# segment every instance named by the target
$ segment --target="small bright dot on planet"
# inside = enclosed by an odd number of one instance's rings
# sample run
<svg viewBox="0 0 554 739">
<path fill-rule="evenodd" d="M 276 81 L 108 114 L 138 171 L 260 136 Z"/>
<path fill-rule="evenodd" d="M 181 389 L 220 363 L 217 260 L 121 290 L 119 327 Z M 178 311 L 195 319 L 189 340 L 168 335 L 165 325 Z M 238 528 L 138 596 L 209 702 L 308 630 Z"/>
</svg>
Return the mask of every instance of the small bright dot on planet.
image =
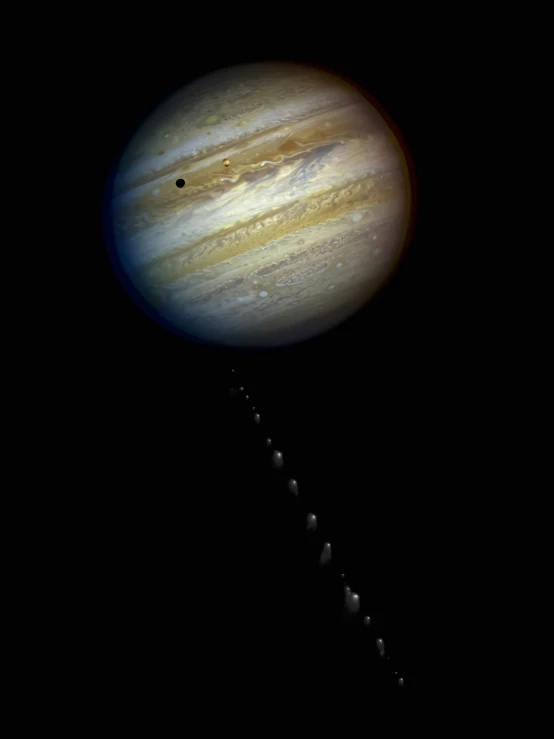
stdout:
<svg viewBox="0 0 554 739">
<path fill-rule="evenodd" d="M 224 166 L 227 167 L 230 165 L 230 161 L 227 159 L 226 158 L 223 162 Z"/>
<path fill-rule="evenodd" d="M 169 134 L 165 134 L 164 136 L 164 140 L 165 139 L 169 138 Z"/>
<path fill-rule="evenodd" d="M 253 284 L 257 284 L 259 282 L 257 280 L 253 280 Z"/>
<path fill-rule="evenodd" d="M 336 267 L 339 268 L 342 266 L 342 263 L 340 262 L 336 264 Z"/>
<path fill-rule="evenodd" d="M 376 240 L 377 236 L 375 234 L 372 236 L 372 240 Z"/>
<path fill-rule="evenodd" d="M 185 180 L 181 178 L 176 180 L 176 185 L 178 188 L 182 188 L 185 184 Z"/>
<path fill-rule="evenodd" d="M 259 296 L 261 297 L 265 297 L 267 296 L 267 292 L 265 291 L 260 291 Z"/>
<path fill-rule="evenodd" d="M 157 188 L 152 191 L 153 196 L 154 195 L 160 194 L 158 193 L 160 192 L 159 188 Z"/>
<path fill-rule="evenodd" d="M 331 291 L 333 290 L 335 286 L 333 285 L 329 285 L 327 289 L 329 290 L 327 291 Z"/>
<path fill-rule="evenodd" d="M 361 219 L 361 215 L 359 214 L 354 214 L 352 218 L 353 221 L 356 222 L 360 221 Z"/>
</svg>

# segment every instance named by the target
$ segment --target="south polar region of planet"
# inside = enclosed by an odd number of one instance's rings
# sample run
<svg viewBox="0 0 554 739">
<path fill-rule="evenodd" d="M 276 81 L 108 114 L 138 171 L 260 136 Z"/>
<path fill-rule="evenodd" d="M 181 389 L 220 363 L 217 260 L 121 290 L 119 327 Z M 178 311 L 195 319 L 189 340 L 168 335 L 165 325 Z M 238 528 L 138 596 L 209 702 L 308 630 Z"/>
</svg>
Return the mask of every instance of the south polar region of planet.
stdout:
<svg viewBox="0 0 554 739">
<path fill-rule="evenodd" d="M 199 79 L 170 97 L 144 122 L 123 153 L 114 176 L 110 206 L 111 232 L 117 260 L 126 276 L 151 307 L 178 332 L 205 342 L 236 346 L 278 346 L 308 339 L 337 325 L 362 307 L 389 278 L 404 248 L 410 215 L 409 173 L 401 147 L 384 119 L 362 93 L 340 78 L 315 68 L 285 63 L 261 63 L 227 68 Z"/>
</svg>

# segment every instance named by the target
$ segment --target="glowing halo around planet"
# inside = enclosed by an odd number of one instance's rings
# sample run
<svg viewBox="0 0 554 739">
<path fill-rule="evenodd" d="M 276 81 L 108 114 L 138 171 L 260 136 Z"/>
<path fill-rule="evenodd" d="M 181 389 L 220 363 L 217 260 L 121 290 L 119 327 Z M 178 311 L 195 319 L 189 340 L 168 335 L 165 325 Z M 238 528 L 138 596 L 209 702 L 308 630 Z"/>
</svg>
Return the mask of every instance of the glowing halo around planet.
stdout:
<svg viewBox="0 0 554 739">
<path fill-rule="evenodd" d="M 128 289 L 159 322 L 196 341 L 229 346 L 266 347 L 290 344 L 319 335 L 353 315 L 387 283 L 406 248 L 411 216 L 411 186 L 407 161 L 397 137 L 368 97 L 344 79 L 317 68 L 278 62 L 234 66 L 197 79 L 162 103 L 138 130 L 123 153 L 111 180 L 107 197 L 107 231 L 114 265 Z"/>
</svg>

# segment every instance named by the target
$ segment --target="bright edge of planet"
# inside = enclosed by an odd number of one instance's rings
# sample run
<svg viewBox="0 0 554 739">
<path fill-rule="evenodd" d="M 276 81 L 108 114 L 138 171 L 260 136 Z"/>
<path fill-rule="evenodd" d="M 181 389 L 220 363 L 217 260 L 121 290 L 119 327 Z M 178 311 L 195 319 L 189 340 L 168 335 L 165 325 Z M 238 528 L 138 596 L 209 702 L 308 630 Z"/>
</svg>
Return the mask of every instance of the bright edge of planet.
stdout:
<svg viewBox="0 0 554 739">
<path fill-rule="evenodd" d="M 347 81 L 324 70 L 296 64 L 272 62 L 230 67 L 195 80 L 162 103 L 146 120 L 130 140 L 115 169 L 107 197 L 107 231 L 113 263 L 123 283 L 153 318 L 180 335 L 204 343 L 237 347 L 275 347 L 296 343 L 320 335 L 349 318 L 370 300 L 391 277 L 406 247 L 411 215 L 411 189 L 407 161 L 397 137 L 368 97 Z"/>
</svg>

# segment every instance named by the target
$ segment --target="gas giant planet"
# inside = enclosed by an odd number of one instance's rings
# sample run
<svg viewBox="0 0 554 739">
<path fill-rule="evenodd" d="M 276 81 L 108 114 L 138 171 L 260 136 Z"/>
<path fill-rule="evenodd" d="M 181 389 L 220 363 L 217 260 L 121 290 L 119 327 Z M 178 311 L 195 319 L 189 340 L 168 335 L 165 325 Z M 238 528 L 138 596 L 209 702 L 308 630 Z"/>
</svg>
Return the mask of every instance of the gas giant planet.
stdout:
<svg viewBox="0 0 554 739">
<path fill-rule="evenodd" d="M 183 335 L 205 342 L 233 346 L 276 346 L 294 343 L 321 334 L 354 314 L 387 282 L 404 250 L 410 215 L 410 181 L 404 154 L 390 127 L 364 94 L 345 80 L 324 70 L 288 63 L 260 63 L 227 68 L 194 81 L 161 104 L 134 135 L 117 165 L 109 198 L 110 227 L 118 268 L 162 321 Z"/>
</svg>

